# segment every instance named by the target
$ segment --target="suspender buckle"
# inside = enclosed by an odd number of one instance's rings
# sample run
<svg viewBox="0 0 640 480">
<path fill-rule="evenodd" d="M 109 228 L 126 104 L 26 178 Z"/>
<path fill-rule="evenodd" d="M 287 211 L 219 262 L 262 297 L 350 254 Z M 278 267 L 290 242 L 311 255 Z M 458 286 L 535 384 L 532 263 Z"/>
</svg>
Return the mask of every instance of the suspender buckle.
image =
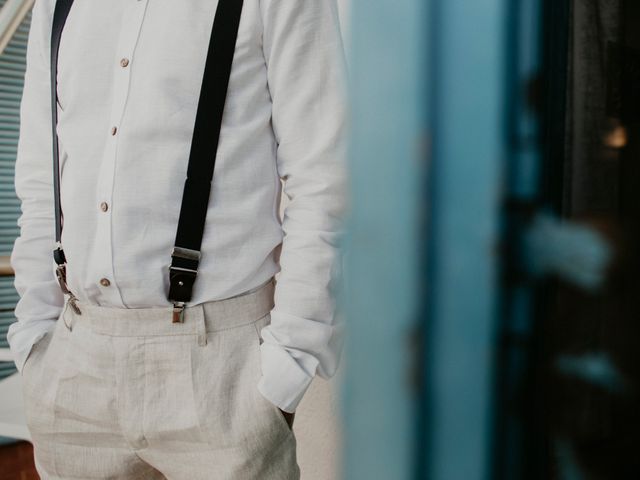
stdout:
<svg viewBox="0 0 640 480">
<path fill-rule="evenodd" d="M 180 258 L 194 261 L 199 262 L 201 255 L 200 251 L 186 248 L 182 247 L 174 246 L 171 255 L 174 258 Z"/>
</svg>

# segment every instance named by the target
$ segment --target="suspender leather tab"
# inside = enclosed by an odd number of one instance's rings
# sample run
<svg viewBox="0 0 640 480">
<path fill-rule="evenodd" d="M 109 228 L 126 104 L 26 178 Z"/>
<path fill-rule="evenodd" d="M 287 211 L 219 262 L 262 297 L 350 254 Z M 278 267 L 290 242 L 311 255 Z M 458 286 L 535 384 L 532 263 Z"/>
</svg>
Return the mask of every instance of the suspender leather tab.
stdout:
<svg viewBox="0 0 640 480">
<path fill-rule="evenodd" d="M 172 263 L 169 268 L 170 272 L 170 286 L 169 297 L 176 302 L 186 302 L 191 300 L 192 288 L 196 278 L 198 266 L 201 252 L 176 246 L 173 250 L 172 255 Z"/>
<path fill-rule="evenodd" d="M 54 249 L 53 254 L 54 259 L 56 263 L 56 264 L 61 265 L 66 263 L 66 259 L 63 248 L 62 248 L 61 244 L 57 244 L 56 249 Z"/>
</svg>

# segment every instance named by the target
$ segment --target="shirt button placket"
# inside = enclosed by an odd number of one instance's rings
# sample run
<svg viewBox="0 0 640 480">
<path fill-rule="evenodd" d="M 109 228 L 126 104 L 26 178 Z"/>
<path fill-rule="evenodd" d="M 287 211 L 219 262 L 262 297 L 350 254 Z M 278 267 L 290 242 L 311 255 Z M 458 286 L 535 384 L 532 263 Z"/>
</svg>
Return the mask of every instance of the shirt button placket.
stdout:
<svg viewBox="0 0 640 480">
<path fill-rule="evenodd" d="M 112 232 L 112 223 L 117 220 L 113 215 L 114 202 L 118 200 L 112 198 L 116 172 L 118 140 L 122 132 L 121 120 L 125 110 L 130 84 L 131 64 L 135 47 L 143 21 L 146 1 L 140 1 L 132 4 L 128 7 L 130 11 L 124 18 L 116 48 L 117 55 L 113 65 L 113 87 L 109 133 L 99 177 L 100 181 L 97 191 L 98 196 L 99 214 L 96 236 L 98 242 L 103 242 L 96 252 L 96 257 L 94 275 L 96 275 L 100 295 L 110 304 L 117 306 L 125 306 L 119 290 L 115 278 L 114 270 L 116 262 L 114 255 L 121 251 L 123 246 L 113 244 L 114 239 Z"/>
</svg>

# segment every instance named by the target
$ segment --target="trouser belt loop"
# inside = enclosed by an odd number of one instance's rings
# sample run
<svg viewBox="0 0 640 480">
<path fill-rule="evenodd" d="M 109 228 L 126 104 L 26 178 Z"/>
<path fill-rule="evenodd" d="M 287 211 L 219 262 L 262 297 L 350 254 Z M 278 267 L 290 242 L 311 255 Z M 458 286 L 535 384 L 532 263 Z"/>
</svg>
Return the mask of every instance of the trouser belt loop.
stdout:
<svg viewBox="0 0 640 480">
<path fill-rule="evenodd" d="M 206 317 L 203 305 L 203 303 L 191 308 L 197 308 L 197 324 L 198 346 L 205 346 L 207 343 L 206 320 Z"/>
</svg>

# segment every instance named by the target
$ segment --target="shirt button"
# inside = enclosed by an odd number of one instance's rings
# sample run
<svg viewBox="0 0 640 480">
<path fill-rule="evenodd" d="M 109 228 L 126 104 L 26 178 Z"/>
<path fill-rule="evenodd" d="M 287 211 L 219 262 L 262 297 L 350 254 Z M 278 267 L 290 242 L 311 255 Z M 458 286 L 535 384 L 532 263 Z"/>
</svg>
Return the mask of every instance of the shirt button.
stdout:
<svg viewBox="0 0 640 480">
<path fill-rule="evenodd" d="M 117 127 L 115 126 L 114 125 L 111 129 L 111 134 L 112 136 L 116 135 L 117 131 Z"/>
<path fill-rule="evenodd" d="M 106 212 L 108 209 L 108 203 L 106 202 L 101 202 L 100 205 L 100 209 L 104 212 Z"/>
<path fill-rule="evenodd" d="M 103 278 L 99 280 L 101 285 L 106 287 L 110 286 L 110 282 L 107 278 Z"/>
<path fill-rule="evenodd" d="M 125 58 L 123 58 L 120 60 L 120 64 L 123 68 L 128 66 L 129 64 L 129 59 Z"/>
</svg>

